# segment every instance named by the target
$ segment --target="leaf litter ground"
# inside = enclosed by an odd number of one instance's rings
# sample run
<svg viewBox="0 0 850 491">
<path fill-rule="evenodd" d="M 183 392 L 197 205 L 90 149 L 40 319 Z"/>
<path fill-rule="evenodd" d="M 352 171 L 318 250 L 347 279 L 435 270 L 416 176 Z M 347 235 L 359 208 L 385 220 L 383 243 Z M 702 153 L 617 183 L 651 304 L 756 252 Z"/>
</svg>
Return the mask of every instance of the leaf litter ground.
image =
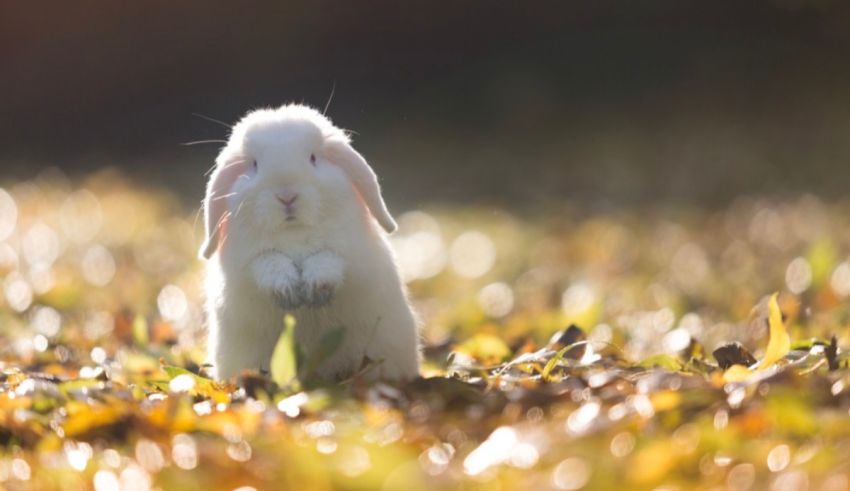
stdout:
<svg viewBox="0 0 850 491">
<path fill-rule="evenodd" d="M 285 334 L 278 343 L 270 374 L 247 374 L 232 383 L 217 383 L 204 376 L 200 265 L 194 259 L 198 226 L 166 192 L 135 189 L 116 175 L 100 174 L 76 186 L 57 176 L 16 184 L 0 191 L 0 367 L 0 487 L 11 489 L 493 489 L 849 489 L 850 427 L 846 347 L 850 281 L 848 207 L 807 197 L 790 200 L 742 199 L 719 211 L 647 209 L 630 213 L 587 214 L 568 208 L 548 210 L 535 220 L 487 210 L 434 208 L 404 214 L 393 246 L 425 325 L 425 378 L 404 384 L 367 384 L 361 374 L 335 385 L 318 382 L 308 374 L 342 340 L 333 329 L 320 353 L 300 354 Z"/>
</svg>

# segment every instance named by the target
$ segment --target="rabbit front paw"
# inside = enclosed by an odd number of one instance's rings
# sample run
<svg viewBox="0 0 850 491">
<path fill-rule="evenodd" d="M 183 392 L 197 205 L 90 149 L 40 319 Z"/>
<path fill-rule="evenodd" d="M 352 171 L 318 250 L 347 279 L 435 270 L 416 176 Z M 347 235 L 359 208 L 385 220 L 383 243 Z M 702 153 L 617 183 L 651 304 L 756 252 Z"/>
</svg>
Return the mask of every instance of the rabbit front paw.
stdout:
<svg viewBox="0 0 850 491">
<path fill-rule="evenodd" d="M 301 299 L 304 305 L 315 308 L 328 304 L 333 298 L 336 291 L 342 282 L 343 276 L 343 263 L 341 258 L 327 250 L 313 255 L 304 260 L 301 268 L 302 272 L 302 278 Z"/>
<path fill-rule="evenodd" d="M 288 257 L 276 254 L 259 257 L 253 264 L 254 277 L 260 289 L 270 294 L 277 305 L 285 310 L 295 310 L 303 304 L 303 286 L 298 268 Z"/>
<path fill-rule="evenodd" d="M 300 300 L 302 304 L 308 307 L 315 308 L 321 307 L 328 304 L 333 298 L 336 289 L 335 285 L 328 283 L 314 283 L 312 284 L 304 283 L 302 287 Z"/>
<path fill-rule="evenodd" d="M 304 304 L 302 288 L 297 289 L 275 290 L 272 292 L 272 296 L 277 306 L 284 310 L 294 310 L 300 307 Z"/>
</svg>

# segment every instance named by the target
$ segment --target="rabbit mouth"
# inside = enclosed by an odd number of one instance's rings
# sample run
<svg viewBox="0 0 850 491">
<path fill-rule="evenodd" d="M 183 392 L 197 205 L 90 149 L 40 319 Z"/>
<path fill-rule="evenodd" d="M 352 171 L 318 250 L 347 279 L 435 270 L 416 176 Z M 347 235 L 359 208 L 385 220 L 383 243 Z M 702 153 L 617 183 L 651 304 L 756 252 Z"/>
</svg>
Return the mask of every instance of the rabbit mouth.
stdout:
<svg viewBox="0 0 850 491">
<path fill-rule="evenodd" d="M 284 222 L 293 222 L 297 220 L 297 212 L 291 204 L 283 206 L 284 218 Z"/>
<path fill-rule="evenodd" d="M 283 222 L 286 224 L 293 224 L 300 221 L 300 215 L 297 210 L 292 207 L 285 207 L 283 211 Z"/>
</svg>

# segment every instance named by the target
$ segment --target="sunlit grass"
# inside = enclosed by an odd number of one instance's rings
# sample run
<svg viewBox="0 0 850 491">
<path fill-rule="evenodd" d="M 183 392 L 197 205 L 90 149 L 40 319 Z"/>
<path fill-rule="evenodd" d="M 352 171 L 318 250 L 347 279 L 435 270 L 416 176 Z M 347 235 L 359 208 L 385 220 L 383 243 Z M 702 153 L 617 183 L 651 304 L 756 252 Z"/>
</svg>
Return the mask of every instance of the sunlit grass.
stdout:
<svg viewBox="0 0 850 491">
<path fill-rule="evenodd" d="M 431 206 L 399 215 L 400 230 L 392 239 L 402 273 L 423 322 L 427 379 L 400 386 L 368 385 L 356 377 L 342 384 L 289 383 L 294 365 L 282 359 L 271 377 L 253 373 L 230 385 L 205 379 L 200 285 L 203 265 L 195 258 L 202 231 L 195 215 L 165 191 L 142 190 L 108 172 L 76 184 L 56 175 L 0 188 L 0 486 L 12 489 L 336 489 L 552 489 L 848 489 L 850 418 L 846 361 L 839 348 L 848 344 L 850 277 L 850 207 L 805 196 L 791 200 L 743 198 L 723 209 L 653 208 L 594 214 L 573 205 L 515 214 L 490 209 Z M 720 369 L 711 351 L 729 342 L 739 342 L 761 366 Z M 780 334 L 790 335 L 790 353 Z"/>
</svg>

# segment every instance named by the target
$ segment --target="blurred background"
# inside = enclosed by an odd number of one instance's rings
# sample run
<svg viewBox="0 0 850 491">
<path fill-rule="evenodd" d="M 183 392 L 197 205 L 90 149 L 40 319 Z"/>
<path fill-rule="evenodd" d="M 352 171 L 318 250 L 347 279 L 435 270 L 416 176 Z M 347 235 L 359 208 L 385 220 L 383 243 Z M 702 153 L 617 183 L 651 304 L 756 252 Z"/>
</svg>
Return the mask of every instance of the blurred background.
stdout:
<svg viewBox="0 0 850 491">
<path fill-rule="evenodd" d="M 43 350 L 68 324 L 82 329 L 94 343 L 112 331 L 129 333 L 135 317 L 151 323 L 151 337 L 191 348 L 202 346 L 201 262 L 195 259 L 202 232 L 198 212 L 206 177 L 220 144 L 184 145 L 190 141 L 226 139 L 229 124 L 253 108 L 295 101 L 325 107 L 338 125 L 356 131 L 355 142 L 382 178 L 386 197 L 401 226 L 392 239 L 401 273 L 422 316 L 427 344 L 443 349 L 479 333 L 491 333 L 510 342 L 531 334 L 539 341 L 575 322 L 597 340 L 618 342 L 634 360 L 657 352 L 678 353 L 693 337 L 710 346 L 737 339 L 756 349 L 765 327 L 742 328 L 766 294 L 783 289 L 783 308 L 808 336 L 822 335 L 850 317 L 850 238 L 850 205 L 845 194 L 850 172 L 850 4 L 836 1 L 700 2 L 658 0 L 535 3 L 461 2 L 448 9 L 433 3 L 252 2 L 235 7 L 203 1 L 126 3 L 102 2 L 5 3 L 0 14 L 0 270 L 7 325 L 20 327 L 18 354 L 33 352 L 33 329 Z M 442 364 L 444 351 L 430 358 Z"/>
<path fill-rule="evenodd" d="M 850 3 L 825 0 L 779 0 L 764 2 L 625 1 L 563 2 L 459 2 L 448 9 L 434 2 L 254 2 L 234 4 L 197 1 L 176 2 L 5 2 L 0 9 L 0 182 L 31 178 L 50 166 L 76 177 L 106 167 L 118 168 L 140 184 L 163 185 L 178 192 L 185 205 L 196 206 L 202 195 L 204 171 L 212 164 L 218 145 L 180 146 L 187 141 L 226 138 L 227 128 L 192 115 L 197 113 L 232 123 L 251 108 L 297 101 L 323 108 L 336 88 L 328 113 L 338 125 L 357 131 L 355 143 L 382 176 L 390 206 L 399 211 L 434 202 L 492 204 L 519 210 L 564 200 L 602 209 L 642 203 L 724 204 L 739 194 L 814 192 L 827 199 L 840 196 L 850 181 Z"/>
</svg>

